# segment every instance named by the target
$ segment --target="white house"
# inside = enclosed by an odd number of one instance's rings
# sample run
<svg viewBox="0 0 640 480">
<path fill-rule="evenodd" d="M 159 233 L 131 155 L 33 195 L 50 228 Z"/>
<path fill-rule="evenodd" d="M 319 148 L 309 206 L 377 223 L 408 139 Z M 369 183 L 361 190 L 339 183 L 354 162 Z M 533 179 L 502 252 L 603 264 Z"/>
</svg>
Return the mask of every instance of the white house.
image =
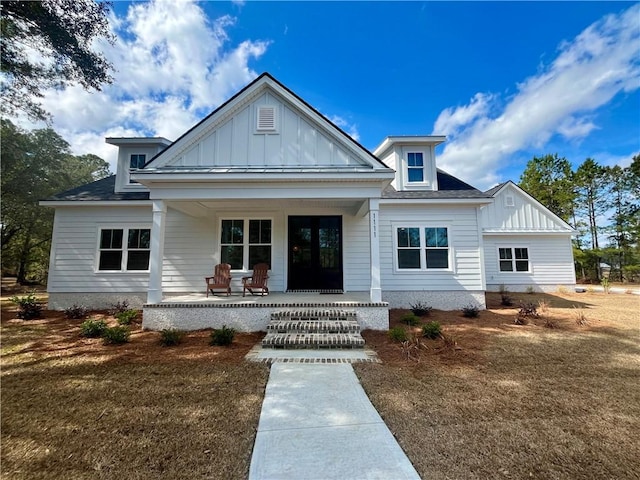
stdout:
<svg viewBox="0 0 640 480">
<path fill-rule="evenodd" d="M 150 329 L 168 325 L 194 329 L 226 322 L 245 329 L 262 329 L 265 314 L 277 307 L 350 305 L 358 311 L 364 326 L 387 328 L 389 307 L 407 307 L 418 300 L 439 309 L 458 309 L 470 304 L 485 307 L 485 291 L 503 284 L 516 291 L 531 286 L 543 291 L 575 283 L 569 226 L 510 181 L 485 193 L 436 168 L 435 147 L 446 140 L 443 136 L 389 136 L 371 153 L 294 93 L 265 72 L 173 143 L 163 138 L 107 138 L 106 142 L 119 148 L 117 175 L 59 194 L 41 203 L 56 208 L 48 284 L 50 308 L 61 309 L 77 303 L 99 308 L 126 299 L 133 305 L 144 305 L 144 322 Z M 270 264 L 268 297 L 242 298 L 241 280 L 260 261 Z M 218 263 L 232 264 L 232 297 L 205 297 L 205 279 Z"/>
</svg>

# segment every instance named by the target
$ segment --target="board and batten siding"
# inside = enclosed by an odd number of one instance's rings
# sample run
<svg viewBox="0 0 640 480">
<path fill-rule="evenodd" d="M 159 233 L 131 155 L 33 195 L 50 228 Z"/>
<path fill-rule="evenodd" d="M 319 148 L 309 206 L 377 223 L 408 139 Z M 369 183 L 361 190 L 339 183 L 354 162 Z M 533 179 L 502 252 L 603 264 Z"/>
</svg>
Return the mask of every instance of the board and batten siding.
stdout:
<svg viewBox="0 0 640 480">
<path fill-rule="evenodd" d="M 383 291 L 484 291 L 482 275 L 481 255 L 478 231 L 477 212 L 476 207 L 456 207 L 413 205 L 395 205 L 383 204 L 380 209 L 380 253 L 381 285 Z M 394 225 L 398 226 L 407 225 L 445 226 L 449 228 L 449 244 L 452 249 L 452 271 L 397 271 L 395 261 L 394 237 L 395 233 Z"/>
<path fill-rule="evenodd" d="M 362 164 L 346 146 L 339 143 L 303 114 L 282 100 L 275 92 L 267 91 L 251 102 L 238 110 L 229 118 L 208 130 L 166 162 L 166 166 L 193 167 L 282 167 L 357 166 Z M 256 118 L 258 106 L 275 106 L 276 118 L 276 130 L 271 132 L 256 131 Z"/>
<path fill-rule="evenodd" d="M 570 236 L 556 235 L 531 235 L 484 235 L 484 243 L 487 289 L 493 291 L 499 290 L 500 286 L 504 285 L 514 291 L 523 291 L 532 286 L 535 290 L 552 291 L 561 285 L 570 286 L 576 283 L 574 266 L 572 262 L 572 246 Z M 500 272 L 499 265 L 498 250 L 500 248 L 528 248 L 530 272 Z"/>
<path fill-rule="evenodd" d="M 97 272 L 98 241 L 100 228 L 120 228 L 124 227 L 143 228 L 151 228 L 151 206 L 118 208 L 114 207 L 57 207 L 56 211 L 52 239 L 52 250 L 48 281 L 48 292 L 146 292 L 148 287 L 148 272 Z"/>
</svg>

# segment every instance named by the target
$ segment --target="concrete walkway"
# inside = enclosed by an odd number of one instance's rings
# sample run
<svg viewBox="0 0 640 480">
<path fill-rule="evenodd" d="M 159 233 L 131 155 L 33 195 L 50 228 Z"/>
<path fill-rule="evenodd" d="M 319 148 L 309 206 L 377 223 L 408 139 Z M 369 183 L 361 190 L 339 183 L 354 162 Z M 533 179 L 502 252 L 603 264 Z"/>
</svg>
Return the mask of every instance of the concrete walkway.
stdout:
<svg viewBox="0 0 640 480">
<path fill-rule="evenodd" d="M 351 480 L 378 479 L 382 480 L 421 479 L 363 390 L 350 364 L 322 364 L 274 363 L 268 380 L 249 472 L 249 480 Z"/>
</svg>

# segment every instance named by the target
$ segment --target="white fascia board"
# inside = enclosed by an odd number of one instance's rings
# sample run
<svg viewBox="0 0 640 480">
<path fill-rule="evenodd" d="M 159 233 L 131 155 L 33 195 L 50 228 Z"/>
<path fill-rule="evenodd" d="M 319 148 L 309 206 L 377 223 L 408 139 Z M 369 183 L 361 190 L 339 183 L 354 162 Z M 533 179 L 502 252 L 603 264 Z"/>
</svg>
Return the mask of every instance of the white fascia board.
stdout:
<svg viewBox="0 0 640 480">
<path fill-rule="evenodd" d="M 373 150 L 373 154 L 378 157 L 382 156 L 395 145 L 431 145 L 436 146 L 446 141 L 446 136 L 439 136 L 432 135 L 428 136 L 387 136 L 380 145 Z"/>
<path fill-rule="evenodd" d="M 105 137 L 105 143 L 117 146 L 134 145 L 138 146 L 141 145 L 147 145 L 158 146 L 156 145 L 168 146 L 172 144 L 173 142 L 163 137 Z"/>
<path fill-rule="evenodd" d="M 81 200 L 72 200 L 60 201 L 62 200 L 50 201 L 44 200 L 39 202 L 39 206 L 52 207 L 96 207 L 107 206 L 128 207 L 151 206 L 152 204 L 151 200 L 113 200 L 103 201 Z"/>
<path fill-rule="evenodd" d="M 380 200 L 380 204 L 390 205 L 399 204 L 397 205 L 418 204 L 427 204 L 431 205 L 435 204 L 442 205 L 448 204 L 461 205 L 484 205 L 493 203 L 493 199 L 485 198 L 475 198 L 471 199 L 457 198 L 441 198 L 419 199 L 404 199 L 382 198 Z"/>
<path fill-rule="evenodd" d="M 175 173 L 143 171 L 132 175 L 133 179 L 148 187 L 153 187 L 154 184 L 171 182 L 180 183 L 212 183 L 243 182 L 249 183 L 256 182 L 262 183 L 283 181 L 288 182 L 316 182 L 320 181 L 337 182 L 352 182 L 391 181 L 394 177 L 393 171 L 387 170 L 385 171 L 350 172 L 341 171 L 333 172 L 302 173 L 296 172 L 287 173 L 265 171 L 258 173 L 211 173 L 207 172 L 197 173 Z"/>
</svg>

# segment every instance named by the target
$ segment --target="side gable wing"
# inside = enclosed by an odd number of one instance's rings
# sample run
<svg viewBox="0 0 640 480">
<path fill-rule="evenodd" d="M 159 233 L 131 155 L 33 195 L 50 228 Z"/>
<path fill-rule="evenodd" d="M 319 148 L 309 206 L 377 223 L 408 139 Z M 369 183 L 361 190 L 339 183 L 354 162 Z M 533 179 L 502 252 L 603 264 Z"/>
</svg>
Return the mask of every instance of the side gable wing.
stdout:
<svg viewBox="0 0 640 480">
<path fill-rule="evenodd" d="M 491 194 L 495 200 L 493 204 L 488 205 L 482 208 L 483 231 L 494 233 L 518 233 L 522 232 L 541 233 L 573 233 L 574 229 L 563 220 L 514 183 L 509 181 L 486 192 Z"/>
</svg>

